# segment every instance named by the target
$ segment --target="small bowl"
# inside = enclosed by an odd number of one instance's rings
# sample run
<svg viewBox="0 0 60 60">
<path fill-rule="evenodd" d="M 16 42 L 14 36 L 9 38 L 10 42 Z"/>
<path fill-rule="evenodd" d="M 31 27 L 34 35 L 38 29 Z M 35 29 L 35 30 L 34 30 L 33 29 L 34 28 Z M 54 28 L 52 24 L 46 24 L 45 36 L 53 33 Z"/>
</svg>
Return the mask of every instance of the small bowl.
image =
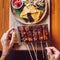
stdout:
<svg viewBox="0 0 60 60">
<path fill-rule="evenodd" d="M 20 9 L 23 5 L 23 1 L 21 0 L 21 5 L 17 7 L 14 5 L 14 0 L 11 0 L 12 7 L 15 9 Z"/>
</svg>

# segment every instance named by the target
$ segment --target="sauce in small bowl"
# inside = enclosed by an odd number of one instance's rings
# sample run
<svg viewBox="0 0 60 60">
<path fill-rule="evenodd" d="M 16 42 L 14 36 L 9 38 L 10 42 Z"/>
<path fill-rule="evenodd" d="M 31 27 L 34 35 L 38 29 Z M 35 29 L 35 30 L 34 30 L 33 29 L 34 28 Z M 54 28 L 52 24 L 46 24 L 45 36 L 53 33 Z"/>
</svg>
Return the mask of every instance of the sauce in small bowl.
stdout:
<svg viewBox="0 0 60 60">
<path fill-rule="evenodd" d="M 23 5 L 23 1 L 21 0 L 12 0 L 12 7 L 15 9 L 20 9 Z"/>
</svg>

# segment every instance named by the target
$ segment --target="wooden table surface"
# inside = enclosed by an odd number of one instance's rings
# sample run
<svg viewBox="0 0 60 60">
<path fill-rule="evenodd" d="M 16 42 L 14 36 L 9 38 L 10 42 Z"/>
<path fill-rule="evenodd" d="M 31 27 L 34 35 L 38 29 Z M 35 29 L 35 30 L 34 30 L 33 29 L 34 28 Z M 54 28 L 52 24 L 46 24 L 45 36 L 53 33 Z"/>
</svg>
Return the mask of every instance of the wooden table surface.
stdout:
<svg viewBox="0 0 60 60">
<path fill-rule="evenodd" d="M 57 47 L 59 50 L 60 48 L 60 0 L 51 0 L 51 32 L 52 36 L 51 34 L 52 38 L 53 39 L 51 39 L 53 43 L 53 45 Z M 3 0 L 5 1 L 1 0 L 0 1 L 0 5 L 1 3 L 0 10 L 0 37 L 1 37 L 3 33 L 7 31 L 9 27 L 9 7 L 10 3 L 9 0 Z M 0 45 L 0 51 L 2 48 L 1 43 Z M 3 8 L 4 6 L 4 10 L 3 12 Z M 3 21 L 3 17 L 4 15 L 4 19 Z M 1 13 L 5 12 L 4 13 L 4 14 Z"/>
</svg>

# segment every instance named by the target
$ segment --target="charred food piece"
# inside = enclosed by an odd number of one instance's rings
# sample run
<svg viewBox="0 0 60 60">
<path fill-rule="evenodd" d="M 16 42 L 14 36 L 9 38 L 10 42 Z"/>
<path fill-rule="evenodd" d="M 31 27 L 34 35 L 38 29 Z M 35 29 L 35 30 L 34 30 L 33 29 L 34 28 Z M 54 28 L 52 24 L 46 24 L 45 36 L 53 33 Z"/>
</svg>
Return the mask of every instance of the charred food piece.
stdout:
<svg viewBox="0 0 60 60">
<path fill-rule="evenodd" d="M 31 15 L 31 13 L 27 13 L 28 20 L 29 22 L 33 22 L 34 20 Z"/>
</svg>

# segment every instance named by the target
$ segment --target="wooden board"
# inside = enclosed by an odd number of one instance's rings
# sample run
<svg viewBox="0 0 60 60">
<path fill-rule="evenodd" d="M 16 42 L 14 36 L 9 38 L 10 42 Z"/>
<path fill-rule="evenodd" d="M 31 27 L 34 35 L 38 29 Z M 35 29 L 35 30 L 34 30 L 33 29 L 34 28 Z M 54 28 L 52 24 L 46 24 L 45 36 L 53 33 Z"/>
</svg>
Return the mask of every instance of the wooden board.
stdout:
<svg viewBox="0 0 60 60">
<path fill-rule="evenodd" d="M 0 0 L 0 5 L 1 3 L 0 10 L 0 37 L 1 37 L 3 33 L 7 31 L 9 27 L 9 2 L 10 4 L 9 0 Z M 0 42 L 0 50 L 2 50 L 2 47 Z M 4 6 L 4 10 L 3 8 Z"/>
<path fill-rule="evenodd" d="M 4 32 L 6 32 L 8 30 L 9 26 L 9 7 L 10 1 L 8 0 L 4 0 Z"/>
<path fill-rule="evenodd" d="M 52 0 L 51 0 L 52 6 L 51 10 L 52 9 L 51 17 L 52 17 L 51 21 L 52 25 L 51 24 L 52 30 L 52 39 L 54 43 L 54 44 L 60 51 L 60 12 L 59 14 L 60 10 L 60 0 L 54 0 L 56 1 Z"/>
<path fill-rule="evenodd" d="M 60 12 L 59 14 L 60 10 L 59 12 L 60 8 L 60 0 L 51 0 L 51 26 L 52 38 L 53 43 L 59 50 L 60 48 Z M 4 0 L 4 33 L 7 29 L 8 31 L 9 25 L 9 4 L 10 6 L 9 0 Z M 2 1 L 3 0 L 0 0 L 0 4 Z M 2 11 L 1 8 L 0 10 Z M 1 19 L 1 14 L 0 17 Z M 1 24 L 1 20 L 0 23 Z M 0 49 L 1 51 L 1 47 Z M 0 5 L 0 7 L 1 7 L 1 6 Z M 1 12 L 0 11 L 0 13 L 1 13 Z M 2 25 L 0 25 L 0 26 L 1 26 Z M 2 33 L 1 32 L 1 34 L 2 34 Z"/>
<path fill-rule="evenodd" d="M 0 5 L 1 3 L 0 10 L 0 38 L 2 34 L 2 21 L 3 23 L 2 15 L 3 17 L 2 10 L 3 9 L 2 6 L 3 8 L 2 2 L 4 1 L 0 0 Z"/>
<path fill-rule="evenodd" d="M 0 0 L 0 5 L 1 3 L 0 10 L 0 38 L 1 38 L 3 31 L 3 26 L 2 28 L 3 22 L 3 17 L 2 19 L 3 15 L 2 13 L 3 9 L 3 3 L 2 5 L 3 1 L 4 0 Z M 2 48 L 0 43 L 0 50 Z"/>
</svg>

